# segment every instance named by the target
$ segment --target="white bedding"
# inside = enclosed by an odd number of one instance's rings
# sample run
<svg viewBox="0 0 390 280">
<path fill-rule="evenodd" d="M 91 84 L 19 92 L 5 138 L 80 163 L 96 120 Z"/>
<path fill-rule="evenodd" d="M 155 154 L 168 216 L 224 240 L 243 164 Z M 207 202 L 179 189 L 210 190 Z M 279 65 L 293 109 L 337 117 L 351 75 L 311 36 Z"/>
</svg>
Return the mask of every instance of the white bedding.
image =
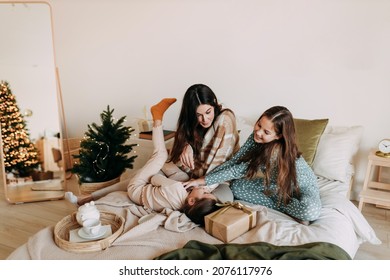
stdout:
<svg viewBox="0 0 390 280">
<path fill-rule="evenodd" d="M 195 226 L 183 215 L 176 211 L 166 211 L 162 214 L 157 214 L 144 223 L 138 224 L 139 218 L 148 214 L 143 208 L 135 205 L 129 200 L 126 192 L 114 192 L 96 202 L 101 210 L 110 211 L 123 215 L 126 220 L 124 233 L 113 243 L 112 247 L 100 252 L 92 253 L 73 253 L 65 251 L 57 247 L 53 239 L 53 227 L 46 228 L 31 237 L 28 242 L 14 251 L 7 259 L 148 259 L 152 259 L 172 250 L 181 248 L 190 240 L 196 240 L 212 244 L 218 244 L 222 242 L 206 233 L 203 228 Z M 282 213 L 260 206 L 255 206 L 258 212 L 257 226 L 253 229 L 232 241 L 234 243 L 249 243 L 261 241 L 268 242 L 275 245 L 295 245 L 320 241 L 332 243 L 342 248 L 353 258 L 362 242 L 368 242 L 379 245 L 380 240 L 376 237 L 375 233 L 353 203 L 348 200 L 344 195 L 349 188 L 348 184 L 329 180 L 320 177 L 318 181 L 321 191 L 321 197 L 323 208 L 319 219 L 309 226 L 302 225 Z"/>
<path fill-rule="evenodd" d="M 297 245 L 312 242 L 328 242 L 343 248 L 353 259 L 361 243 L 368 242 L 375 244 L 382 243 L 376 236 L 373 230 L 356 206 L 349 201 L 350 180 L 353 173 L 353 159 L 356 152 L 363 127 L 356 126 L 348 127 L 336 127 L 328 126 L 320 139 L 313 165 L 313 171 L 318 175 L 318 182 L 323 207 L 320 217 L 312 225 L 306 226 L 298 223 L 288 216 L 276 211 L 258 205 L 254 207 L 258 211 L 256 227 L 232 241 L 234 243 L 250 243 L 262 241 L 277 245 Z M 146 222 L 139 224 L 139 219 L 149 214 L 142 208 L 131 202 L 125 192 L 114 192 L 97 201 L 99 209 L 116 213 L 124 216 L 126 221 L 123 234 L 115 240 L 111 247 L 103 251 L 94 253 L 70 253 L 57 247 L 53 239 L 53 227 L 46 228 L 31 237 L 28 242 L 15 250 L 7 259 L 152 259 L 170 251 L 181 248 L 190 240 L 196 240 L 212 244 L 218 244 L 222 242 L 206 233 L 204 229 L 196 226 L 184 215 L 177 211 L 167 210 L 163 213 L 155 215 Z M 240 124 L 242 134 L 249 134 L 254 126 Z"/>
</svg>

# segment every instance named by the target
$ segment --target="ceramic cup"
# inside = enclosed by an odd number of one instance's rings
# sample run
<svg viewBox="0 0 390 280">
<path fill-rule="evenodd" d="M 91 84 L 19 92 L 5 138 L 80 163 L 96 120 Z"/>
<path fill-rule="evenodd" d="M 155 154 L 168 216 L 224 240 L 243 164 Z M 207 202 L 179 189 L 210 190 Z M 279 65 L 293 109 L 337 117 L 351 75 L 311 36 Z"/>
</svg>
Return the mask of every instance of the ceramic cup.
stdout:
<svg viewBox="0 0 390 280">
<path fill-rule="evenodd" d="M 84 221 L 83 222 L 83 230 L 87 235 L 94 236 L 99 234 L 101 229 L 101 224 L 100 220 L 94 219 L 88 219 Z"/>
</svg>

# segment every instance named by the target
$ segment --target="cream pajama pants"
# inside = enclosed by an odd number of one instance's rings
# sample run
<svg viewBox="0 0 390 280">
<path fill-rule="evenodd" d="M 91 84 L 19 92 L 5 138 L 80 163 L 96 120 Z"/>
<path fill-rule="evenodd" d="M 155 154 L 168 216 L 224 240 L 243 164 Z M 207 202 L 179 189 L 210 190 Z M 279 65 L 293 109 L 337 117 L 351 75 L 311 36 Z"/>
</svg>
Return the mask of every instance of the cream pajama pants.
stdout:
<svg viewBox="0 0 390 280">
<path fill-rule="evenodd" d="M 151 157 L 142 168 L 137 171 L 132 177 L 105 188 L 96 191 L 91 194 L 94 200 L 98 199 L 114 191 L 127 191 L 129 198 L 137 204 L 142 205 L 141 196 L 142 190 L 145 185 L 151 183 L 156 186 L 167 185 L 171 185 L 180 182 L 189 181 L 189 176 L 172 162 L 166 163 L 168 157 L 168 153 L 165 144 L 162 125 L 153 128 L 153 136 L 152 138 L 154 149 Z"/>
</svg>

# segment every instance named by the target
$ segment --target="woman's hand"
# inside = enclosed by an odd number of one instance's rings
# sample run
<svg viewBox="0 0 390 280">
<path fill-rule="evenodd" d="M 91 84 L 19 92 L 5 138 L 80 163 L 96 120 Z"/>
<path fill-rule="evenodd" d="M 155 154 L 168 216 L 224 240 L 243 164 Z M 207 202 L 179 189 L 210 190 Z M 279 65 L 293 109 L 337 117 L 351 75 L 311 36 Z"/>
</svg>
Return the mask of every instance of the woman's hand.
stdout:
<svg viewBox="0 0 390 280">
<path fill-rule="evenodd" d="M 187 189 L 192 187 L 203 186 L 206 184 L 205 179 L 204 177 L 200 177 L 202 178 L 194 179 L 193 179 L 189 181 L 183 183 L 184 188 Z"/>
<path fill-rule="evenodd" d="M 180 156 L 180 162 L 186 167 L 187 167 L 191 170 L 195 169 L 194 162 L 193 150 L 192 147 L 188 144 L 184 147 L 183 151 Z"/>
</svg>

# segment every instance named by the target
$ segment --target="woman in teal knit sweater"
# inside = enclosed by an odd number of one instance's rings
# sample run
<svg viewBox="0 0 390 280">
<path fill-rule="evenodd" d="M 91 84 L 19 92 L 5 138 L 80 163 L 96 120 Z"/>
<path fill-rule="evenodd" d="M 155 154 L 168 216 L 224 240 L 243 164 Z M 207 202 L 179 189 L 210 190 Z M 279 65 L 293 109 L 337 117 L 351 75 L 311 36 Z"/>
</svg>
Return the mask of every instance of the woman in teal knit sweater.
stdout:
<svg viewBox="0 0 390 280">
<path fill-rule="evenodd" d="M 235 155 L 228 161 L 216 168 L 205 176 L 185 183 L 187 188 L 202 185 L 210 185 L 227 181 L 231 181 L 231 188 L 235 199 L 262 205 L 282 212 L 294 218 L 299 222 L 306 224 L 317 219 L 321 210 L 321 202 L 316 177 L 312 170 L 301 155 L 296 144 L 295 135 L 295 129 L 292 115 L 287 108 L 280 106 L 274 106 L 263 113 L 255 124 L 253 133 L 248 138 L 245 143 Z"/>
</svg>

